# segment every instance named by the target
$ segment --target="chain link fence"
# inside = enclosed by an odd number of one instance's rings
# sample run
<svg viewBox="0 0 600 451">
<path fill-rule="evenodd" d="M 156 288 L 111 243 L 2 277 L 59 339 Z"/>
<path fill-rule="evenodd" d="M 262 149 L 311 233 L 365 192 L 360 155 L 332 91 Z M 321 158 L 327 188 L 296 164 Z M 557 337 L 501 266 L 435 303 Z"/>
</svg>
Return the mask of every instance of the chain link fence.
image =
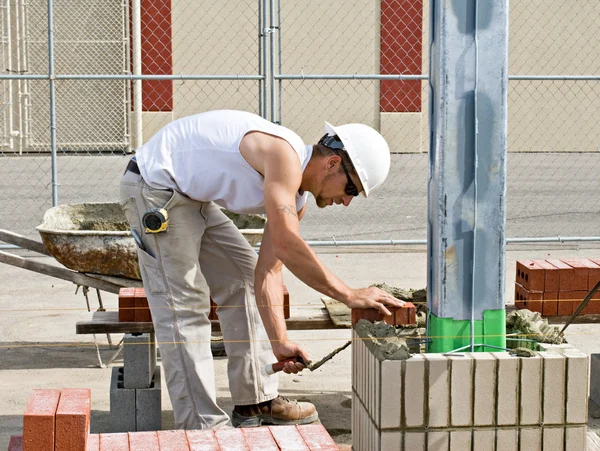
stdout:
<svg viewBox="0 0 600 451">
<path fill-rule="evenodd" d="M 30 236 L 54 202 L 65 203 L 116 201 L 119 179 L 128 158 L 135 148 L 172 120 L 202 111 L 227 108 L 251 111 L 293 129 L 308 143 L 317 141 L 324 132 L 324 120 L 334 124 L 363 122 L 381 131 L 392 148 L 392 170 L 386 183 L 368 199 L 357 198 L 350 208 L 309 209 L 301 227 L 304 238 L 317 241 L 425 240 L 428 173 L 428 2 L 421 0 L 319 1 L 292 2 L 288 0 L 127 0 L 106 2 L 102 0 L 0 0 L 0 54 L 3 67 L 0 92 L 0 203 L 3 213 L 0 227 Z M 513 0 L 510 6 L 509 134 L 507 236 L 513 238 L 575 237 L 586 238 L 599 236 L 600 210 L 600 53 L 600 3 L 594 0 Z M 53 45 L 49 46 L 49 22 L 52 27 Z M 52 65 L 55 77 L 47 76 Z"/>
</svg>

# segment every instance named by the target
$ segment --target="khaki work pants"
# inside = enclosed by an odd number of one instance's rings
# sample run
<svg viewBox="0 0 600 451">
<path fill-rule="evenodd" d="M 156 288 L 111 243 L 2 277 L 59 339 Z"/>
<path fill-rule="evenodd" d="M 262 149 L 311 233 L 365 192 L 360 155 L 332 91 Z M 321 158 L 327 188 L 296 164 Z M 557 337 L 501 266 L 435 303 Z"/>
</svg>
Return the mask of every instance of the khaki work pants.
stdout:
<svg viewBox="0 0 600 451">
<path fill-rule="evenodd" d="M 211 327 L 208 317 L 210 309 L 209 292 L 216 304 L 228 361 L 229 387 L 234 405 L 248 405 L 270 400 L 277 396 L 278 386 L 277 376 L 267 376 L 264 370 L 265 366 L 276 361 L 257 308 L 254 293 L 254 273 L 257 257 L 256 253 L 236 227 L 214 203 L 195 201 L 175 191 L 155 189 L 146 184 L 140 175 L 128 170 L 122 177 L 120 188 L 120 200 L 132 228 L 141 237 L 145 250 L 138 248 L 138 255 L 143 282 L 151 311 L 165 378 L 173 408 L 176 426 L 185 429 L 217 428 L 227 424 L 230 417 L 217 405 L 214 369 L 210 345 Z M 145 234 L 141 223 L 143 214 L 151 208 L 166 208 L 169 215 L 169 225 L 167 231 L 155 234 Z"/>
</svg>

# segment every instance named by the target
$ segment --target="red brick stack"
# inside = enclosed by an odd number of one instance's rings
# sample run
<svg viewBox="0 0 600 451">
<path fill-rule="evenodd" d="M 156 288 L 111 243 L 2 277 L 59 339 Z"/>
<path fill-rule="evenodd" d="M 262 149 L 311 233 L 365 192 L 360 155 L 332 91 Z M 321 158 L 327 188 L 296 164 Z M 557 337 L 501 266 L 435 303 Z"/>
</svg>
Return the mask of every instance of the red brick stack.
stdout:
<svg viewBox="0 0 600 451">
<path fill-rule="evenodd" d="M 407 326 L 416 325 L 416 308 L 412 302 L 406 302 L 403 307 L 396 308 L 387 306 L 388 310 L 393 314 L 391 316 L 387 316 L 380 312 L 379 310 L 372 308 L 365 309 L 357 308 L 352 309 L 352 325 L 355 325 L 361 318 L 372 322 L 379 321 L 384 321 L 389 324 L 395 326 Z"/>
<path fill-rule="evenodd" d="M 572 314 L 584 298 L 600 279 L 600 259 L 549 259 L 547 260 L 518 260 L 516 266 L 515 303 L 516 308 L 524 308 L 542 313 L 543 316 L 567 316 Z M 600 289 L 581 313 L 586 314 L 600 314 Z"/>
</svg>

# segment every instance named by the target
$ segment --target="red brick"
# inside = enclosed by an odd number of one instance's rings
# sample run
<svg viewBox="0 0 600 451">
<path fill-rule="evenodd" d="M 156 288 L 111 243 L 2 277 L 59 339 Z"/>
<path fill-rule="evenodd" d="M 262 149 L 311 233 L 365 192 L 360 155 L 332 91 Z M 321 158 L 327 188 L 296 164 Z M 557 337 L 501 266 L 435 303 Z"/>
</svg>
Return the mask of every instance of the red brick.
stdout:
<svg viewBox="0 0 600 451">
<path fill-rule="evenodd" d="M 308 425 L 299 425 L 297 428 L 305 442 L 311 450 L 332 451 L 338 451 L 339 448 L 322 424 L 310 424 Z"/>
<path fill-rule="evenodd" d="M 100 434 L 100 451 L 129 451 L 129 439 L 127 433 L 110 433 L 106 434 Z"/>
<path fill-rule="evenodd" d="M 8 447 L 8 451 L 23 451 L 23 436 L 21 435 L 12 435 L 10 438 Z"/>
<path fill-rule="evenodd" d="M 407 302 L 402 306 L 398 308 L 387 306 L 392 315 L 385 315 L 378 310 L 373 308 L 369 308 L 365 309 L 357 308 L 352 309 L 352 324 L 355 325 L 361 318 L 372 322 L 379 321 L 384 321 L 391 325 L 405 326 L 406 325 L 416 325 L 416 308 L 413 303 Z"/>
<path fill-rule="evenodd" d="M 190 451 L 221 451 L 213 431 L 211 430 L 187 430 L 186 434 L 190 448 Z"/>
<path fill-rule="evenodd" d="M 100 449 L 100 444 L 99 442 L 100 438 L 99 434 L 89 434 L 87 442 L 87 446 L 86 451 L 99 451 Z"/>
<path fill-rule="evenodd" d="M 522 302 L 524 308 L 528 309 L 532 311 L 542 313 L 542 308 L 543 302 L 542 300 L 543 296 L 543 292 L 530 292 L 517 283 L 515 283 L 515 305 L 517 305 L 517 302 Z"/>
<path fill-rule="evenodd" d="M 310 450 L 304 441 L 296 426 L 289 426 L 271 426 L 269 428 L 279 447 L 283 450 L 306 451 L 310 451 Z"/>
<path fill-rule="evenodd" d="M 546 260 L 559 269 L 559 291 L 575 291 L 587 288 L 587 270 L 583 271 L 576 269 L 570 265 L 558 259 Z"/>
<path fill-rule="evenodd" d="M 138 432 L 128 432 L 129 448 L 130 451 L 156 451 L 160 450 L 158 438 L 156 431 L 142 431 Z"/>
<path fill-rule="evenodd" d="M 559 293 L 558 300 L 558 316 L 570 316 L 581 302 L 587 294 L 587 291 L 578 291 L 564 292 L 564 291 Z"/>
<path fill-rule="evenodd" d="M 254 451 L 280 451 L 268 427 L 259 427 L 257 428 L 243 428 L 242 431 L 246 441 L 249 450 Z"/>
<path fill-rule="evenodd" d="M 557 267 L 548 262 L 544 260 L 534 260 L 535 264 L 545 269 L 544 270 L 544 292 L 559 292 L 559 271 Z"/>
<path fill-rule="evenodd" d="M 147 298 L 145 292 L 144 288 L 136 288 L 134 302 L 134 318 L 135 322 L 152 322 L 152 320 Z"/>
<path fill-rule="evenodd" d="M 248 450 L 244 436 L 241 429 L 229 428 L 224 429 L 219 429 L 214 431 L 215 436 L 220 447 L 221 451 L 225 451 L 229 450 L 234 451 L 241 450 Z"/>
<path fill-rule="evenodd" d="M 587 263 L 586 260 L 588 259 L 560 259 L 565 263 L 574 268 L 575 273 L 574 277 L 579 281 L 577 283 L 579 284 L 575 290 L 587 290 L 589 282 L 589 274 L 590 270 L 589 266 L 592 262 Z M 585 279 L 585 284 L 582 283 Z"/>
<path fill-rule="evenodd" d="M 545 276 L 545 269 L 532 260 L 518 260 L 516 263 L 516 282 L 528 291 L 531 292 L 544 292 Z"/>
<path fill-rule="evenodd" d="M 587 306 L 583 309 L 582 314 L 600 314 L 600 289 L 596 291 L 596 292 L 592 297 L 589 302 Z"/>
<path fill-rule="evenodd" d="M 581 262 L 587 266 L 589 271 L 588 274 L 588 284 L 587 288 L 589 292 L 600 280 L 600 264 L 598 264 L 589 259 L 582 259 Z"/>
<path fill-rule="evenodd" d="M 289 320 L 290 316 L 290 303 L 289 298 L 290 300 L 289 292 L 284 284 L 283 287 L 283 298 L 284 314 L 284 318 Z"/>
<path fill-rule="evenodd" d="M 25 410 L 23 422 L 23 451 L 54 451 L 55 433 L 55 420 L 56 412 L 61 394 L 61 390 L 48 389 L 46 390 L 34 390 L 30 396 Z"/>
<path fill-rule="evenodd" d="M 542 315 L 545 316 L 558 316 L 558 292 L 544 292 L 543 294 Z"/>
<path fill-rule="evenodd" d="M 184 430 L 172 430 L 162 431 L 162 430 L 157 432 L 160 447 L 160 451 L 189 451 L 189 447 L 185 432 Z"/>
<path fill-rule="evenodd" d="M 122 288 L 119 290 L 118 301 L 118 308 L 119 322 L 133 322 L 135 314 L 134 310 L 135 294 L 135 288 Z"/>
<path fill-rule="evenodd" d="M 55 451 L 74 451 L 85 450 L 90 426 L 91 390 L 83 388 L 62 389 L 56 415 L 56 426 Z"/>
</svg>

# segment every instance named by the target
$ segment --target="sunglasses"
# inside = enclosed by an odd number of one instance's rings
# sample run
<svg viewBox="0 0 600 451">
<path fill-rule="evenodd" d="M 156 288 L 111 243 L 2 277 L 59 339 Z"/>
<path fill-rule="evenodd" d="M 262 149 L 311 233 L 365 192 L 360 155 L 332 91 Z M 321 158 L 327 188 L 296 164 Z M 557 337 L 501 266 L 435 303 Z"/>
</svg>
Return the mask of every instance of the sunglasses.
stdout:
<svg viewBox="0 0 600 451">
<path fill-rule="evenodd" d="M 350 176 L 348 171 L 345 166 L 343 157 L 339 151 L 346 151 L 342 142 L 337 135 L 331 136 L 327 134 L 323 136 L 319 142 L 319 144 L 323 145 L 334 151 L 335 154 L 339 156 L 342 160 L 341 165 L 346 176 L 347 180 L 347 184 L 345 188 L 345 193 L 350 196 L 356 197 L 359 193 L 357 186 L 355 185 Z"/>
</svg>

